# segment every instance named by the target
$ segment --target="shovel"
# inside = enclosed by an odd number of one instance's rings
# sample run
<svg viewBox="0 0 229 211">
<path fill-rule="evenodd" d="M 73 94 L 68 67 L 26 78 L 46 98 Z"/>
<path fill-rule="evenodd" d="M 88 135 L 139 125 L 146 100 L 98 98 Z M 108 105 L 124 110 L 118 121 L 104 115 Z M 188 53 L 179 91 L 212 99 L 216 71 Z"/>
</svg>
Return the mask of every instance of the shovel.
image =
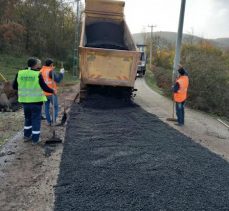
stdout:
<svg viewBox="0 0 229 211">
<path fill-rule="evenodd" d="M 0 75 L 4 82 L 7 82 L 7 79 L 5 78 L 1 72 L 0 71 Z"/>
<path fill-rule="evenodd" d="M 172 117 L 165 119 L 168 121 L 178 122 L 177 121 L 177 120 L 174 116 L 174 111 L 175 103 L 173 101 L 173 112 Z"/>
<path fill-rule="evenodd" d="M 67 115 L 66 110 L 65 99 L 64 102 L 64 111 L 63 115 L 61 119 L 61 122 L 55 126 L 63 126 L 65 123 L 67 119 Z"/>
<path fill-rule="evenodd" d="M 173 101 L 173 108 L 172 109 L 173 109 L 173 111 L 172 111 L 172 117 L 168 118 L 166 120 L 169 121 L 177 122 L 177 119 L 175 118 L 174 110 L 175 110 L 175 102 Z M 172 99 L 173 100 L 173 99 Z"/>
<path fill-rule="evenodd" d="M 67 119 L 66 106 L 66 102 L 64 98 L 64 111 L 61 121 L 60 126 L 64 125 Z"/>
<path fill-rule="evenodd" d="M 53 136 L 49 139 L 45 141 L 47 142 L 44 143 L 49 144 L 62 143 L 62 140 L 56 136 L 55 123 L 56 122 L 55 119 L 55 114 L 54 99 L 54 94 L 52 94 L 52 120 L 51 124 Z M 52 84 L 54 84 L 54 70 L 52 70 Z"/>
<path fill-rule="evenodd" d="M 65 123 L 67 119 L 66 106 L 66 99 L 64 94 L 64 108 L 63 117 L 62 115 L 61 122 L 56 126 L 63 126 Z M 61 62 L 61 68 L 63 68 L 63 62 Z M 63 85 L 62 87 L 64 90 L 64 84 L 62 81 Z"/>
</svg>

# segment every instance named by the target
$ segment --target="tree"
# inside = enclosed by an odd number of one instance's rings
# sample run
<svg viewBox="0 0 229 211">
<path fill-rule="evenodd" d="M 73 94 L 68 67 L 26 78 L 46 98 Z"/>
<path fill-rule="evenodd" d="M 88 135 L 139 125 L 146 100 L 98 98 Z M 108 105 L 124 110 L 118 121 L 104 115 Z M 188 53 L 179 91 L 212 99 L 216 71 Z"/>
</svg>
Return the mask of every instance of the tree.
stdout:
<svg viewBox="0 0 229 211">
<path fill-rule="evenodd" d="M 6 1 L 0 0 L 1 7 L 0 8 L 1 15 L 0 20 L 0 50 L 3 52 L 23 52 L 26 54 L 42 57 L 52 57 L 61 59 L 65 59 L 72 53 L 76 21 L 75 14 L 71 6 L 63 1 L 59 0 L 10 0 Z"/>
</svg>

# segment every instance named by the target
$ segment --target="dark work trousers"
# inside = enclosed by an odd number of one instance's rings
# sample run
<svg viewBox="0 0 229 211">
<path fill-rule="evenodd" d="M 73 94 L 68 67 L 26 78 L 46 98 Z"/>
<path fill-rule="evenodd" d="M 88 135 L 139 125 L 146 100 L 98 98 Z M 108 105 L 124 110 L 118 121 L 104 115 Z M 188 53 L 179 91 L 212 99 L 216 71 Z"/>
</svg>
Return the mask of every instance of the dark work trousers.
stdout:
<svg viewBox="0 0 229 211">
<path fill-rule="evenodd" d="M 180 103 L 176 102 L 176 112 L 178 124 L 183 125 L 184 125 L 184 118 L 185 112 L 184 111 L 185 101 Z"/>
<path fill-rule="evenodd" d="M 25 121 L 24 126 L 24 137 L 28 138 L 32 136 L 32 140 L 33 142 L 37 142 L 39 140 L 40 134 L 41 120 L 41 116 L 42 104 L 28 103 L 29 104 L 24 103 L 23 105 Z"/>
</svg>

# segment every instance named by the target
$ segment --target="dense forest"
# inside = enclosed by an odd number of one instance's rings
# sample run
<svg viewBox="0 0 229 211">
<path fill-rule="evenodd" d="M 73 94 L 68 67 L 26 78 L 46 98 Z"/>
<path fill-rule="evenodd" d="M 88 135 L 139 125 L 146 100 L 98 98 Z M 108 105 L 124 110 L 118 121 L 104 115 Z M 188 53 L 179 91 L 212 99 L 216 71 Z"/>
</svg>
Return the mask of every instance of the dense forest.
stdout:
<svg viewBox="0 0 229 211">
<path fill-rule="evenodd" d="M 36 56 L 41 58 L 52 57 L 56 59 L 68 61 L 72 60 L 74 45 L 74 41 L 76 25 L 76 16 L 73 5 L 69 2 L 58 0 L 0 0 L 0 54 L 19 55 L 25 55 Z"/>
</svg>

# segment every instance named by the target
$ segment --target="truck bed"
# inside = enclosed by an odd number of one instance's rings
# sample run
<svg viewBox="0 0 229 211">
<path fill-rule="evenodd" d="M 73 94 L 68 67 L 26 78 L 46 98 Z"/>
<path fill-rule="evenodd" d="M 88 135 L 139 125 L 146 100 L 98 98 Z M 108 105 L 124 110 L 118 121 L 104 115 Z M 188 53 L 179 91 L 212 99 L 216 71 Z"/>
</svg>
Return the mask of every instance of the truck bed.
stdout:
<svg viewBox="0 0 229 211">
<path fill-rule="evenodd" d="M 137 70 L 137 66 L 140 55 L 137 50 L 124 18 L 123 10 L 124 6 L 124 2 L 116 1 L 92 0 L 86 0 L 86 6 L 82 24 L 81 39 L 79 50 L 80 50 L 80 69 L 81 83 L 85 85 L 119 86 L 122 87 L 134 87 Z"/>
</svg>

